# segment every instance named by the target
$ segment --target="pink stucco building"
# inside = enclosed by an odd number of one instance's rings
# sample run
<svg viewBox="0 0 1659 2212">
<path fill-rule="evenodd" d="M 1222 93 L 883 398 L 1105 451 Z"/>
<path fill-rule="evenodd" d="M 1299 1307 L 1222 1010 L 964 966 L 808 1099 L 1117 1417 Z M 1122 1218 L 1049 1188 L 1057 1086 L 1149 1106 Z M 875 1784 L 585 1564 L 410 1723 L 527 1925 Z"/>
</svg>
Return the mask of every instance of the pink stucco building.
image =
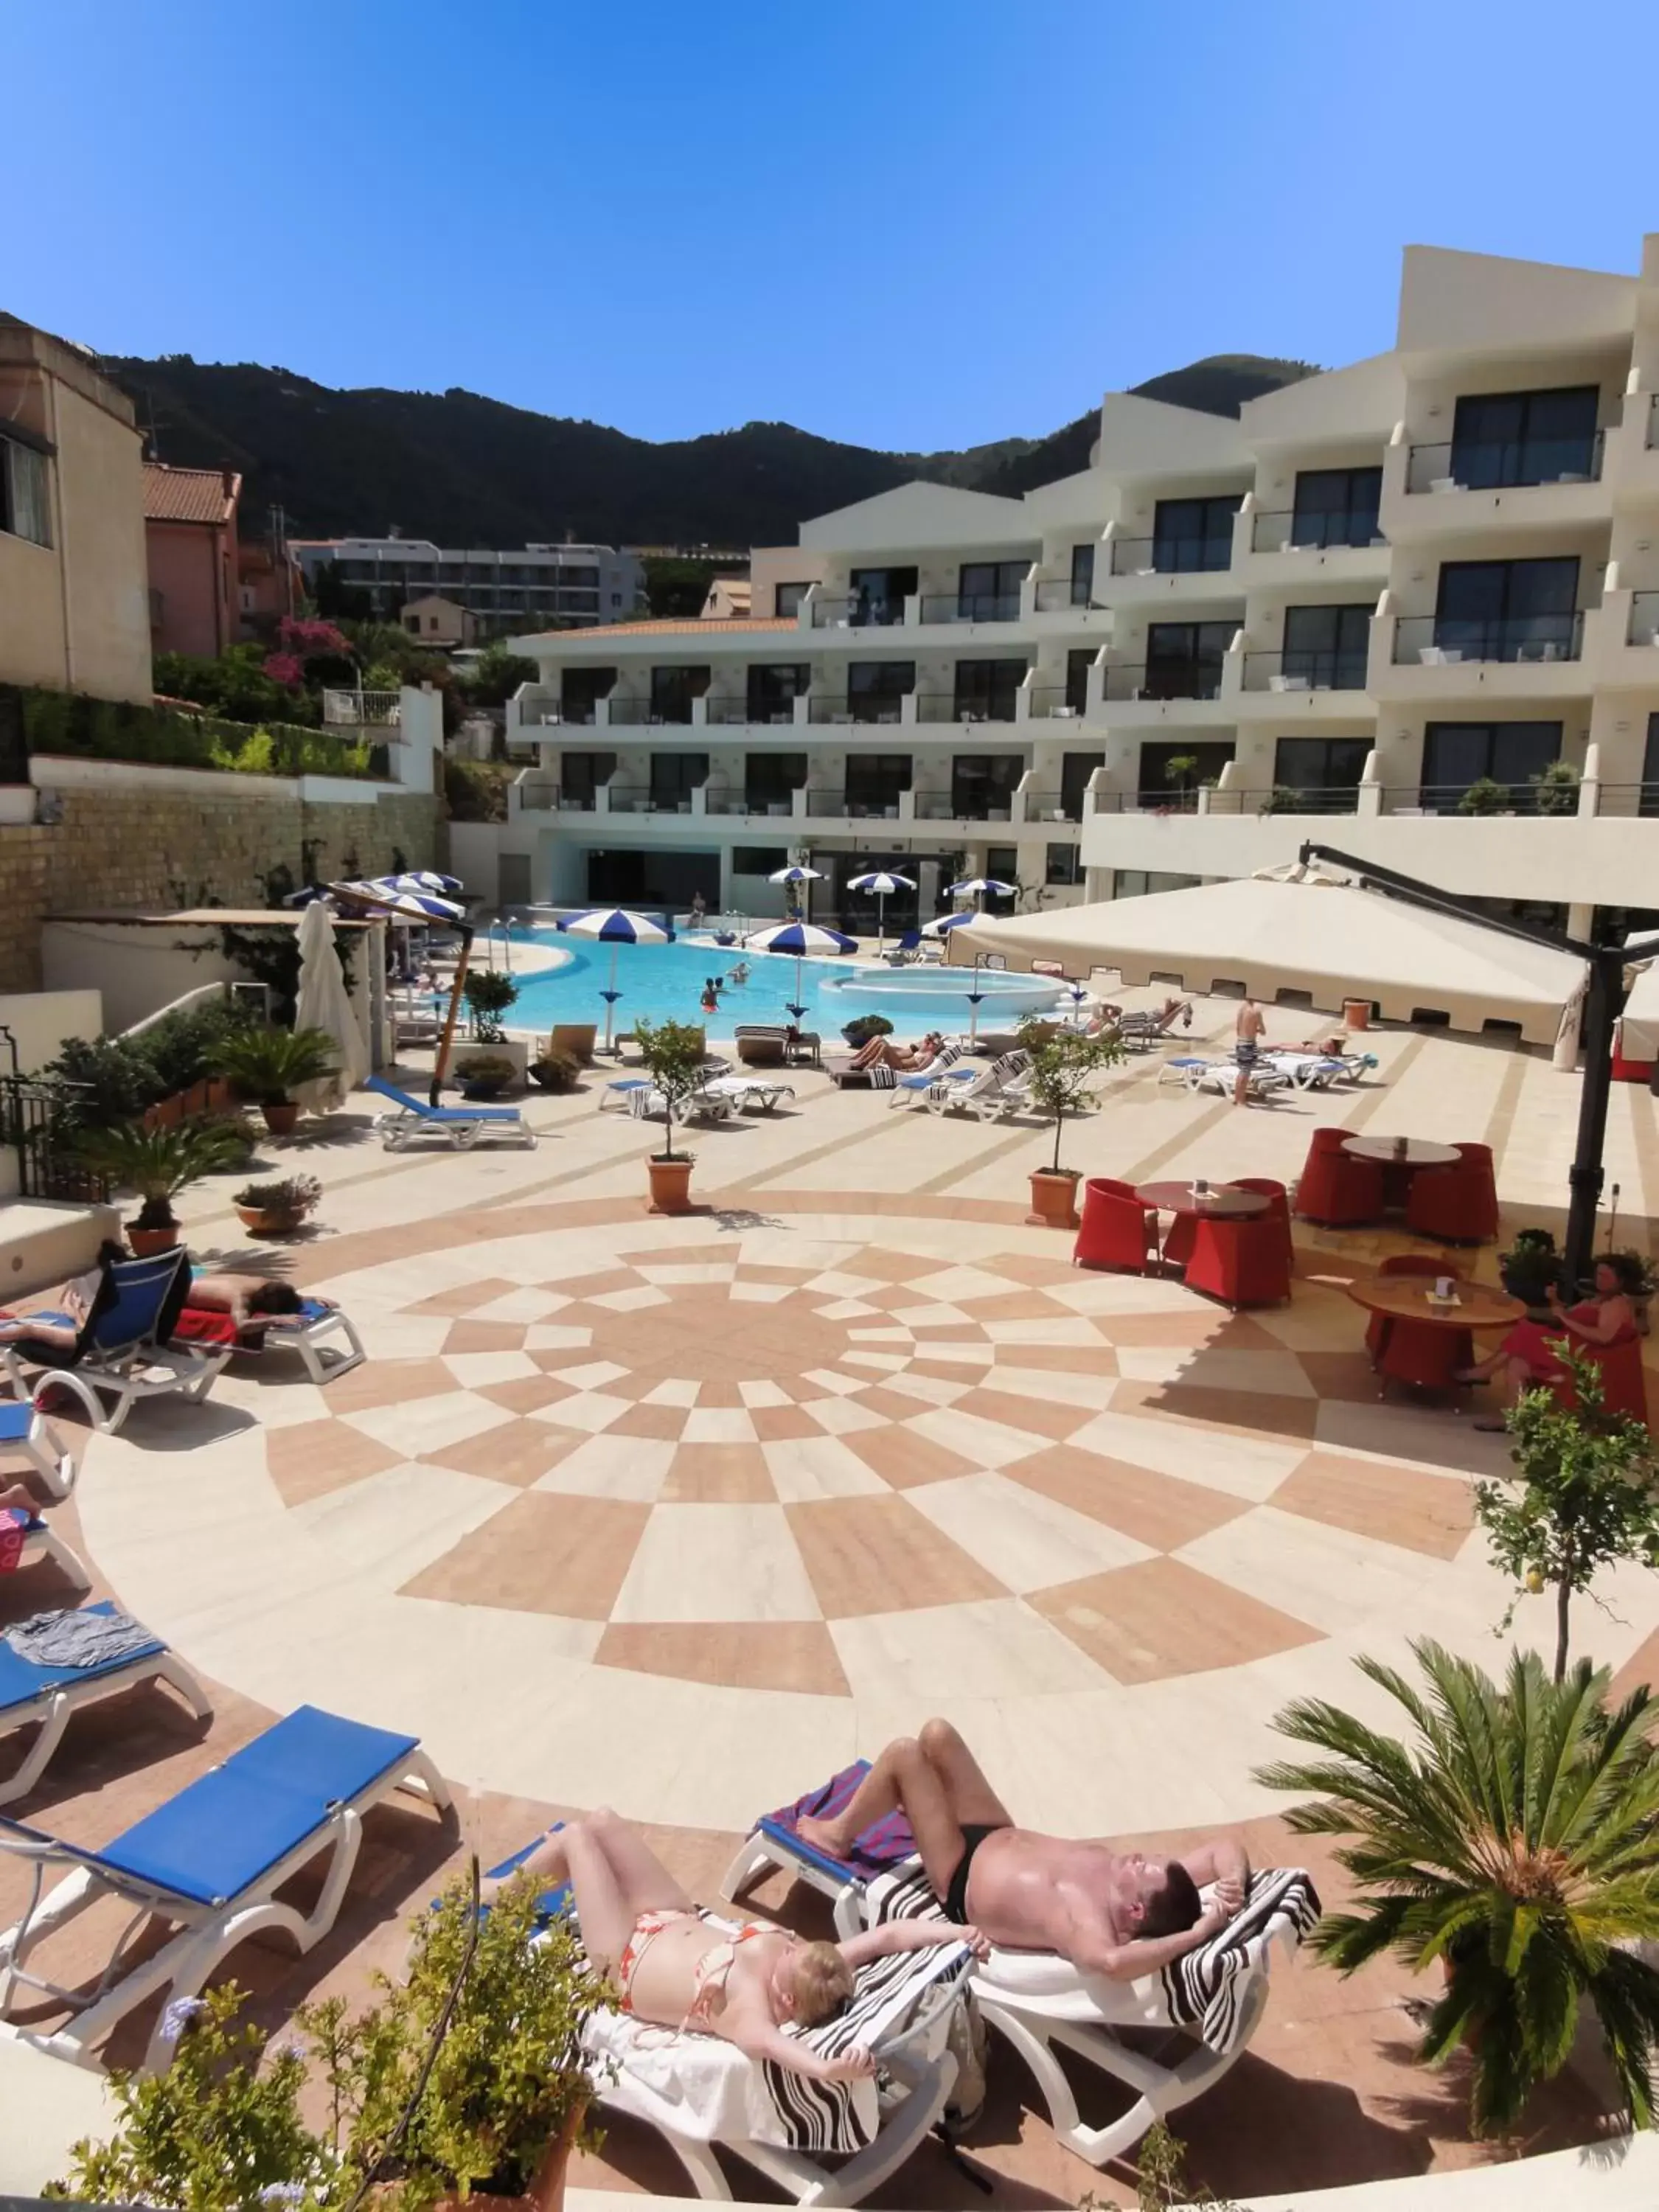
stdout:
<svg viewBox="0 0 1659 2212">
<path fill-rule="evenodd" d="M 148 462 L 144 468 L 145 520 L 152 650 L 215 657 L 239 635 L 237 514 L 242 479 L 234 470 L 193 470 Z"/>
</svg>

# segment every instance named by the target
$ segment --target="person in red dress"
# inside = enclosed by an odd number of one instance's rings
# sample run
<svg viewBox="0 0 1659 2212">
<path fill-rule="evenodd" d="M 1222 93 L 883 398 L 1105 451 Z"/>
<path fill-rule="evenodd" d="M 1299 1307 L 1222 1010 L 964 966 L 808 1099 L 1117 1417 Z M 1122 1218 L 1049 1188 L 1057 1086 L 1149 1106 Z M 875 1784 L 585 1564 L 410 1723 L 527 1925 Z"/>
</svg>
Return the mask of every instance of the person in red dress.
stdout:
<svg viewBox="0 0 1659 2212">
<path fill-rule="evenodd" d="M 1633 1268 L 1621 1255 L 1609 1255 L 1595 1262 L 1593 1297 L 1565 1309 L 1558 1288 L 1552 1285 L 1548 1294 L 1549 1320 L 1533 1311 L 1514 1324 L 1488 1358 L 1459 1372 L 1457 1380 L 1470 1382 L 1496 1382 L 1498 1407 L 1506 1411 L 1525 1389 L 1553 1386 L 1571 1379 L 1562 1353 L 1582 1345 L 1602 1348 L 1633 1338 L 1638 1331 L 1631 1294 Z M 1493 1432 L 1505 1428 L 1500 1416 L 1473 1425 L 1478 1429 Z"/>
</svg>

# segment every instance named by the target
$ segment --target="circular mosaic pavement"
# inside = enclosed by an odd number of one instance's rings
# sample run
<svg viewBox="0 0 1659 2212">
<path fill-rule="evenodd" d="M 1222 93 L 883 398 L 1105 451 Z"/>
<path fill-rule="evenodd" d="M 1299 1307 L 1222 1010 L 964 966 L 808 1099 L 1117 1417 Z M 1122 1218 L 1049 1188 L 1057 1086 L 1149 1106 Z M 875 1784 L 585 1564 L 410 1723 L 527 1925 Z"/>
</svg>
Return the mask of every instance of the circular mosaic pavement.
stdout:
<svg viewBox="0 0 1659 2212">
<path fill-rule="evenodd" d="M 1074 1829 L 1195 1825 L 1260 1809 L 1249 1768 L 1275 1748 L 1267 1722 L 1291 1694 L 1363 1698 L 1352 1653 L 1401 1654 L 1407 1634 L 1432 1633 L 1487 1659 L 1504 1595 L 1471 1536 L 1466 1468 L 1501 1465 L 1504 1448 L 1447 1416 L 1378 1405 L 1352 1304 L 1309 1282 L 1285 1311 L 1234 1319 L 1172 1285 L 1074 1271 L 1058 1239 L 995 1218 L 1008 1209 L 840 1199 L 778 1211 L 652 1221 L 635 1205 L 506 1209 L 341 1242 L 312 1269 L 356 1320 L 372 1357 L 321 1390 L 277 1362 L 222 1379 L 208 1407 L 143 1408 L 129 1437 L 91 1439 L 80 1496 L 89 1544 L 125 1601 L 211 1675 L 279 1710 L 307 1699 L 420 1733 L 455 1779 L 566 1804 L 611 1802 L 637 1817 L 729 1829 L 939 1709 L 956 1717 L 1026 1819 Z M 1615 1660 L 1655 1624 L 1644 1587 L 1604 1630 Z"/>
</svg>

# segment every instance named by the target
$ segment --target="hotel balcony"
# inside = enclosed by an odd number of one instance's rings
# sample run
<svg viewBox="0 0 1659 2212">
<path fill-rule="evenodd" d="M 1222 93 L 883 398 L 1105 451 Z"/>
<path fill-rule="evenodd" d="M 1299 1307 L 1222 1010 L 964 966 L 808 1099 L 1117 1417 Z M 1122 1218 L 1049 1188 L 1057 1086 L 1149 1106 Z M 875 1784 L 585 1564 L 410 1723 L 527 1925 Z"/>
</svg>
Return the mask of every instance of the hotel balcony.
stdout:
<svg viewBox="0 0 1659 2212">
<path fill-rule="evenodd" d="M 1385 450 L 1380 520 L 1383 533 L 1393 545 L 1430 538 L 1476 534 L 1503 525 L 1534 531 L 1605 520 L 1610 512 L 1610 494 L 1601 485 L 1606 434 L 1598 430 L 1593 435 L 1499 441 L 1468 441 L 1411 444 L 1400 437 Z"/>
<path fill-rule="evenodd" d="M 1601 606 L 1585 617 L 1585 657 L 1593 682 L 1598 686 L 1653 693 L 1659 706 L 1659 589 L 1625 589 L 1610 581 Z M 1610 580 L 1617 571 L 1609 568 Z"/>
<path fill-rule="evenodd" d="M 1242 653 L 1230 651 L 1217 663 L 1212 660 L 1111 663 L 1104 669 L 1101 718 L 1107 728 L 1195 727 L 1231 724 L 1237 718 Z"/>
<path fill-rule="evenodd" d="M 1027 586 L 1024 594 L 1024 618 L 1033 622 L 1041 635 L 1109 635 L 1113 622 L 1112 608 L 1097 604 L 1090 592 L 1069 575 L 1039 577 Z"/>
<path fill-rule="evenodd" d="M 1550 700 L 1582 696 L 1592 689 L 1592 678 L 1583 662 L 1584 614 L 1498 618 L 1484 623 L 1433 617 L 1381 616 L 1373 625 L 1367 690 L 1378 701 Z"/>
<path fill-rule="evenodd" d="M 1257 509 L 1249 498 L 1240 514 L 1235 563 L 1252 588 L 1342 581 L 1359 586 L 1386 581 L 1389 550 L 1375 507 L 1314 513 Z"/>
<path fill-rule="evenodd" d="M 1249 790 L 1229 784 L 1188 796 L 1193 804 L 1142 808 L 1130 794 L 1093 793 L 1082 823 L 1081 857 L 1086 869 L 1149 872 L 1216 879 L 1239 878 L 1296 860 L 1304 841 L 1320 842 L 1465 896 L 1510 899 L 1522 883 L 1531 897 L 1571 905 L 1650 903 L 1659 786 L 1608 786 L 1590 774 L 1589 766 L 1572 813 L 1543 814 L 1520 792 L 1515 810 L 1495 815 L 1467 815 L 1459 811 L 1460 793 L 1425 791 L 1418 784 L 1386 788 L 1373 781 L 1335 793 Z"/>
<path fill-rule="evenodd" d="M 1024 591 L 984 592 L 958 590 L 910 593 L 904 597 L 877 599 L 833 593 L 820 595 L 815 588 L 806 603 L 811 630 L 828 633 L 926 629 L 949 630 L 959 639 L 963 631 L 996 633 L 1024 619 L 1029 613 Z"/>
<path fill-rule="evenodd" d="M 715 779 L 683 796 L 657 799 L 649 786 L 618 772 L 609 783 L 572 792 L 545 771 L 526 769 L 509 788 L 509 815 L 532 818 L 539 826 L 581 828 L 626 819 L 627 831 L 683 840 L 694 823 L 698 836 L 724 833 L 742 838 L 763 831 L 775 838 L 785 823 L 793 842 L 805 836 L 864 837 L 874 823 L 890 826 L 881 834 L 884 847 L 919 836 L 926 845 L 980 824 L 1037 829 L 1048 842 L 1078 842 L 1083 802 L 1068 802 L 1061 790 L 1036 788 L 1044 771 L 1026 770 L 1018 788 L 1006 793 L 921 787 L 862 793 L 841 782 L 811 782 L 793 789 L 786 800 L 723 787 Z"/>
<path fill-rule="evenodd" d="M 1238 599 L 1243 587 L 1233 575 L 1233 532 L 1197 538 L 1114 536 L 1109 528 L 1101 550 L 1109 563 L 1110 589 L 1114 607 L 1170 603 L 1182 606 Z"/>
<path fill-rule="evenodd" d="M 1243 654 L 1243 682 L 1235 708 L 1239 720 L 1286 722 L 1294 720 L 1366 717 L 1373 711 L 1367 690 L 1368 656 L 1364 652 L 1295 648 L 1290 650 L 1252 651 Z"/>
</svg>

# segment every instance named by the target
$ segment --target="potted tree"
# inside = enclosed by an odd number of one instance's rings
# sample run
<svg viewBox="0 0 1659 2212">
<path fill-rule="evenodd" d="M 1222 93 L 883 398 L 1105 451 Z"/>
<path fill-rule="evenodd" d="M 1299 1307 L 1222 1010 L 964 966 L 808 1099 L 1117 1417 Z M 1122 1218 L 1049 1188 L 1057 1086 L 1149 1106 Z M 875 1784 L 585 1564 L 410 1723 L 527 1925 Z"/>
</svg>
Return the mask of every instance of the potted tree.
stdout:
<svg viewBox="0 0 1659 2212">
<path fill-rule="evenodd" d="M 1078 1226 L 1074 1194 L 1080 1170 L 1061 1167 L 1060 1156 L 1065 1119 L 1088 1110 L 1090 1081 L 1099 1068 L 1121 1061 L 1125 1051 L 1120 1035 L 1110 1031 L 1091 1037 L 1073 1030 L 1053 1031 L 1051 1024 L 1029 1020 L 1019 1030 L 1020 1043 L 1029 1054 L 1026 1084 L 1031 1103 L 1055 1128 L 1052 1165 L 1030 1171 L 1031 1224 L 1073 1230 Z"/>
<path fill-rule="evenodd" d="M 875 1037 L 891 1035 L 894 1024 L 886 1018 L 874 1012 L 854 1017 L 842 1027 L 842 1034 L 848 1045 L 855 1052 Z"/>
<path fill-rule="evenodd" d="M 519 1079 L 520 1070 L 514 1060 L 503 1050 L 493 1049 L 458 1057 L 453 1072 L 465 1098 L 483 1101 L 499 1097 Z"/>
<path fill-rule="evenodd" d="M 249 1236 L 267 1237 L 293 1235 L 301 1226 L 323 1195 L 321 1183 L 314 1177 L 304 1176 L 247 1184 L 235 1194 L 232 1202 Z"/>
<path fill-rule="evenodd" d="M 1547 1312 L 1549 1290 L 1559 1284 L 1562 1264 L 1553 1232 L 1544 1228 L 1523 1228 L 1516 1232 L 1511 1249 L 1498 1255 L 1499 1276 L 1505 1291 L 1536 1312 Z"/>
<path fill-rule="evenodd" d="M 1659 1502 L 1652 1487 L 1659 1472 L 1651 1437 L 1641 1422 L 1606 1410 L 1601 1370 L 1594 1360 L 1573 1351 L 1569 1338 L 1562 1357 L 1572 1379 L 1576 1407 L 1568 1407 L 1547 1388 L 1524 1392 L 1505 1417 L 1519 1480 L 1478 1481 L 1474 1489 L 1474 1513 L 1486 1532 L 1493 1564 L 1511 1578 L 1516 1589 L 1498 1632 L 1507 1633 L 1522 1597 L 1554 1589 L 1556 1606 L 1555 1682 L 1563 1680 L 1568 1659 L 1570 1603 L 1575 1592 L 1588 1589 L 1601 1568 L 1620 1560 L 1659 1565 Z"/>
<path fill-rule="evenodd" d="M 462 989 L 471 1019 L 472 1042 L 493 1057 L 511 1061 L 518 1082 L 526 1079 L 532 1047 L 527 1038 L 508 1036 L 502 1018 L 520 997 L 520 986 L 502 970 L 486 968 L 469 972 Z"/>
<path fill-rule="evenodd" d="M 125 1228 L 134 1255 L 143 1258 L 177 1247 L 180 1226 L 172 1202 L 186 1188 L 207 1175 L 239 1166 L 245 1157 L 244 1134 L 234 1122 L 201 1120 L 148 1129 L 137 1121 L 121 1121 L 102 1129 L 83 1128 L 74 1139 L 73 1150 L 85 1166 L 113 1186 L 135 1190 L 142 1200 L 139 1212 Z"/>
<path fill-rule="evenodd" d="M 335 1040 L 322 1028 L 288 1030 L 270 1026 L 249 1029 L 227 1037 L 217 1049 L 216 1066 L 243 1096 L 258 1105 L 270 1134 L 280 1137 L 291 1134 L 301 1110 L 292 1094 L 301 1086 L 332 1074 L 337 1063 Z"/>
<path fill-rule="evenodd" d="M 1565 759 L 1556 758 L 1529 780 L 1534 796 L 1535 811 L 1542 816 L 1568 816 L 1577 814 L 1581 779 L 1578 769 Z"/>
<path fill-rule="evenodd" d="M 1483 775 L 1471 783 L 1459 799 L 1457 811 L 1461 813 L 1472 816 L 1491 816 L 1512 811 L 1512 794 L 1509 787 L 1489 776 Z"/>
<path fill-rule="evenodd" d="M 665 1125 L 663 1151 L 647 1158 L 651 1211 L 664 1213 L 684 1212 L 689 1207 L 689 1184 L 695 1156 L 674 1153 L 672 1139 L 674 1119 L 702 1083 L 706 1047 L 702 1028 L 672 1020 L 653 1024 L 642 1019 L 636 1024 L 635 1033 L 645 1069 L 665 1102 Z"/>
<path fill-rule="evenodd" d="M 1346 1976 L 1389 1949 L 1415 1972 L 1441 1962 L 1445 1986 L 1428 2014 L 1419 2059 L 1438 2065 L 1462 2045 L 1469 2060 L 1473 2127 L 1478 2134 L 1513 2133 L 1534 2090 L 1566 2063 L 1582 2008 L 1589 2008 L 1627 2109 L 1639 2125 L 1650 2116 L 1659 1972 L 1626 1945 L 1652 1935 L 1659 1879 L 1659 1753 L 1650 1740 L 1659 1711 L 1645 1684 L 1613 1706 L 1607 1673 L 1582 1660 L 1553 1682 L 1535 1653 L 1513 1653 L 1503 1685 L 1431 1641 L 1413 1645 L 1421 1685 L 1376 1660 L 1359 1659 L 1360 1670 L 1402 1709 L 1398 1732 L 1376 1728 L 1322 1700 L 1297 1700 L 1279 1714 L 1274 1726 L 1316 1755 L 1260 1771 L 1262 1784 L 1313 1797 L 1285 1815 L 1294 1833 L 1354 1837 L 1334 1854 L 1358 1885 L 1347 1911 L 1325 1915 L 1312 1935 L 1312 1948 Z"/>
</svg>

